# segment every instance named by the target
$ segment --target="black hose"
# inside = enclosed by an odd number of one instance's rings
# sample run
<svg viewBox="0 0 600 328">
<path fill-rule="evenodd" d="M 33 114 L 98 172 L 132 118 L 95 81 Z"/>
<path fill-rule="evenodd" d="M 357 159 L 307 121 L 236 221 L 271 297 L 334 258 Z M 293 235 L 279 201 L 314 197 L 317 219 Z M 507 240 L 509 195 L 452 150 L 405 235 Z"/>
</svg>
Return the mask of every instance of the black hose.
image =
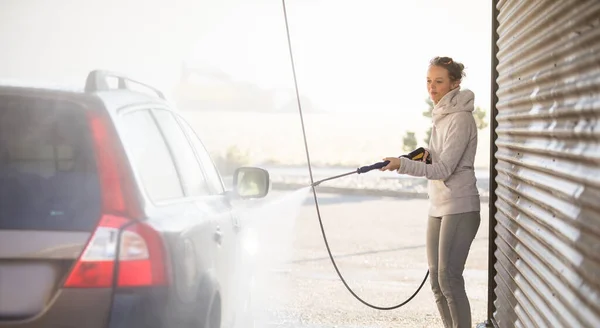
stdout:
<svg viewBox="0 0 600 328">
<path fill-rule="evenodd" d="M 318 218 L 324 242 L 330 259 L 340 279 L 351 294 L 358 300 L 365 305 L 374 309 L 381 310 L 393 310 L 402 307 L 414 298 L 422 288 L 427 280 L 429 274 L 428 270 L 422 282 L 415 292 L 408 299 L 401 303 L 393 306 L 387 307 L 375 306 L 365 301 L 356 294 L 347 283 L 343 277 L 335 261 L 331 252 L 324 228 L 320 212 L 316 191 L 316 187 L 319 183 L 331 179 L 327 179 L 315 182 L 313 176 L 309 151 L 303 115 L 301 105 L 293 55 L 291 40 L 288 21 L 286 4 L 285 0 L 282 0 L 283 9 L 289 50 L 296 94 L 297 103 L 300 116 L 304 142 L 311 183 L 312 191 L 314 199 Z M 384 162 L 380 162 L 373 165 L 357 169 L 357 171 L 348 173 L 337 177 L 344 176 L 355 173 L 364 173 L 376 168 L 380 168 L 388 164 Z"/>
</svg>

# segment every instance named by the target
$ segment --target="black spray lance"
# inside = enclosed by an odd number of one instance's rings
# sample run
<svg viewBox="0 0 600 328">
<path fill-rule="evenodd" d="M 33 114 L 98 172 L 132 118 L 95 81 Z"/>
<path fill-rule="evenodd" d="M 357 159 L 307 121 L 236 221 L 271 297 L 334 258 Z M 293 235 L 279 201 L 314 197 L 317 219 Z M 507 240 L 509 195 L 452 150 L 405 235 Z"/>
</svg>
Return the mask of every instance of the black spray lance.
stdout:
<svg viewBox="0 0 600 328">
<path fill-rule="evenodd" d="M 311 186 L 317 186 L 323 182 L 343 177 L 354 174 L 360 174 L 369 172 L 369 171 L 382 168 L 389 164 L 389 161 L 383 161 L 371 165 L 365 166 L 358 168 L 354 171 L 327 178 L 314 182 Z M 421 147 L 413 151 L 408 154 L 400 156 L 401 157 L 408 158 L 412 160 L 421 161 L 425 155 L 426 151 L 424 148 Z M 428 152 L 426 161 L 427 165 L 432 163 L 431 156 Z"/>
</svg>

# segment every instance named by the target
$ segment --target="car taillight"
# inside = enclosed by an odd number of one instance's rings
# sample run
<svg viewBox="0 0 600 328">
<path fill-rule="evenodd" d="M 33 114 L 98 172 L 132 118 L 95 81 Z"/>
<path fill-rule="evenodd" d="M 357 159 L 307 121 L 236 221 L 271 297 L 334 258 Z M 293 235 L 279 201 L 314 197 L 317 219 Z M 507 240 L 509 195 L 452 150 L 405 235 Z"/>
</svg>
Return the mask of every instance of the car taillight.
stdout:
<svg viewBox="0 0 600 328">
<path fill-rule="evenodd" d="M 163 245 L 161 237 L 153 228 L 141 222 L 137 223 L 125 229 L 121 237 L 121 246 L 119 254 L 119 259 L 118 286 L 122 287 L 151 286 L 166 285 L 167 281 L 165 266 L 166 265 Z"/>
<path fill-rule="evenodd" d="M 117 287 L 153 286 L 165 285 L 167 281 L 165 273 L 165 262 L 162 242 L 157 232 L 144 223 L 138 221 L 127 226 L 131 221 L 127 219 L 108 215 L 103 217 L 65 283 L 65 287 L 78 288 L 109 287 L 113 286 L 113 279 L 118 265 Z M 127 225 L 120 235 L 119 230 L 123 225 Z"/>
<path fill-rule="evenodd" d="M 162 238 L 153 228 L 141 221 L 131 221 L 141 217 L 141 207 L 135 195 L 132 180 L 123 161 L 124 153 L 109 127 L 106 119 L 98 114 L 90 113 L 89 122 L 94 140 L 99 177 L 102 191 L 102 216 L 99 223 L 63 286 L 70 288 L 112 287 L 115 276 L 115 270 L 118 270 L 116 285 L 120 287 L 152 286 L 163 285 L 167 283 L 164 248 Z"/>
</svg>

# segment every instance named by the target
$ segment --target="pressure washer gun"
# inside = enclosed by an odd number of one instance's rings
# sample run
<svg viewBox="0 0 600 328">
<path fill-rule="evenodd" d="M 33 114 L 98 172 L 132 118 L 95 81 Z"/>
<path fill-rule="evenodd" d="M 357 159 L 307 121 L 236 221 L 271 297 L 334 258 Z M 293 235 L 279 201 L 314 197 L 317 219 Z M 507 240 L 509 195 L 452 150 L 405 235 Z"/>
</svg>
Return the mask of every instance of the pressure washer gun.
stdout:
<svg viewBox="0 0 600 328">
<path fill-rule="evenodd" d="M 375 169 L 380 169 L 386 166 L 390 161 L 383 161 L 371 165 L 365 166 L 358 168 L 354 171 L 331 177 L 321 180 L 314 182 L 311 186 L 317 186 L 321 183 L 327 181 L 335 179 L 354 174 L 363 174 Z M 422 147 L 420 147 L 407 154 L 400 156 L 401 157 L 409 158 L 409 159 L 417 161 L 422 161 L 425 154 L 425 149 Z M 428 153 L 427 157 L 425 161 L 426 164 L 432 164 L 431 154 Z"/>
</svg>

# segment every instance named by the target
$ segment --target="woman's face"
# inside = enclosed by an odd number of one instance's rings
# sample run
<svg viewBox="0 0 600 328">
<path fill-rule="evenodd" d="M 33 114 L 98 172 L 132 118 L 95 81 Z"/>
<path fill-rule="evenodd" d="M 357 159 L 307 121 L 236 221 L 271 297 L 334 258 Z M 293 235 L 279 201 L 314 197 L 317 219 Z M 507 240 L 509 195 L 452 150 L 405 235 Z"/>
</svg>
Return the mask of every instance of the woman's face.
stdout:
<svg viewBox="0 0 600 328">
<path fill-rule="evenodd" d="M 427 74 L 427 86 L 429 95 L 434 104 L 437 104 L 442 98 L 446 94 L 460 85 L 460 81 L 451 81 L 449 74 L 447 69 L 439 66 L 433 65 L 429 67 Z"/>
</svg>

